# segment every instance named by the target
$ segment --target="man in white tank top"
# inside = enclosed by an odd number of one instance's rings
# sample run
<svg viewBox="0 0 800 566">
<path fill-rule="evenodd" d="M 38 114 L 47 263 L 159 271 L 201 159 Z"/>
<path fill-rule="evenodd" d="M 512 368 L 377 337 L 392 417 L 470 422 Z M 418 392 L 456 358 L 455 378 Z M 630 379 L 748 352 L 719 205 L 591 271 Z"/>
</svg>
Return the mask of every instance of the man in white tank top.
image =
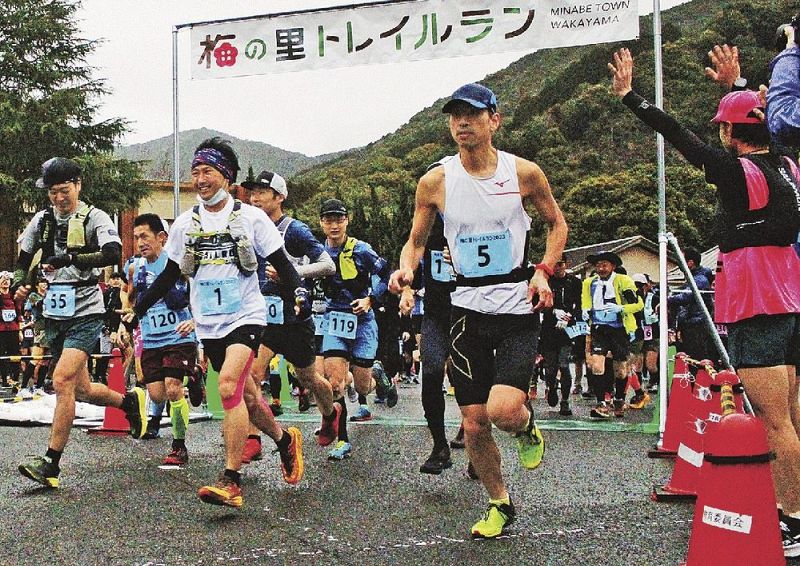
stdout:
<svg viewBox="0 0 800 566">
<path fill-rule="evenodd" d="M 469 84 L 458 89 L 442 109 L 449 115 L 449 127 L 460 152 L 455 158 L 425 174 L 418 183 L 412 231 L 401 253 L 400 269 L 391 276 L 390 290 L 397 293 L 411 284 L 436 214 L 441 212 L 456 277 L 450 333 L 452 366 L 451 376 L 464 421 L 466 446 L 472 463 L 490 498 L 486 515 L 471 528 L 474 538 L 497 538 L 514 519 L 515 511 L 501 473 L 500 454 L 492 436 L 492 424 L 516 437 L 521 464 L 529 470 L 538 466 L 544 452 L 544 440 L 534 421 L 532 408 L 527 402 L 527 389 L 535 358 L 539 327 L 539 310 L 553 306 L 548 279 L 566 244 L 567 226 L 543 172 L 536 164 L 496 149 L 491 141 L 501 122 L 495 95 L 483 85 Z M 527 236 L 531 221 L 525 207 L 537 213 L 547 226 L 546 248 L 542 262 L 529 269 L 527 259 Z"/>
</svg>

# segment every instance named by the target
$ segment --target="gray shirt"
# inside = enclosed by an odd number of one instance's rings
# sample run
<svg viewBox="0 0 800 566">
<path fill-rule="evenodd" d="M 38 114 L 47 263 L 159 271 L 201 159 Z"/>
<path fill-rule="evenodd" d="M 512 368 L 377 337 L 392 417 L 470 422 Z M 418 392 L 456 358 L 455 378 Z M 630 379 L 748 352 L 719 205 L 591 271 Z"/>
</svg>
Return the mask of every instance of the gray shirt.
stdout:
<svg viewBox="0 0 800 566">
<path fill-rule="evenodd" d="M 45 275 L 51 286 L 45 301 L 44 317 L 59 320 L 66 320 L 74 317 L 105 313 L 105 309 L 101 289 L 96 285 L 80 286 L 75 283 L 99 280 L 101 268 L 81 268 L 71 265 Z M 99 248 L 108 243 L 114 242 L 121 245 L 121 241 L 114 225 L 108 214 L 96 208 L 92 208 L 85 224 L 85 238 L 87 245 L 95 245 Z M 32 254 L 39 250 L 43 244 L 39 227 L 45 212 L 43 210 L 38 212 L 27 226 L 18 240 L 22 251 Z M 69 294 L 74 290 L 74 315 L 48 313 L 47 300 L 60 290 Z M 57 225 L 54 249 L 56 255 L 67 253 L 66 240 L 68 222 L 75 213 L 63 217 L 55 213 Z M 76 212 L 84 207 L 84 203 L 79 200 Z"/>
</svg>

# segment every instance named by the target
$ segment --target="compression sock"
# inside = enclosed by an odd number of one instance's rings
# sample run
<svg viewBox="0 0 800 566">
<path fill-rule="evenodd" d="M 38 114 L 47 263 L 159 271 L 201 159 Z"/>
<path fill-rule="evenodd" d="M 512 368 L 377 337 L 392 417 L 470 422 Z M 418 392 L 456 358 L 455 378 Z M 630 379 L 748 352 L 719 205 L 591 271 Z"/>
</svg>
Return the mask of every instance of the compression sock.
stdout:
<svg viewBox="0 0 800 566">
<path fill-rule="evenodd" d="M 172 425 L 173 437 L 176 439 L 185 439 L 187 429 L 189 422 L 189 406 L 185 398 L 182 398 L 177 401 L 170 401 L 171 412 L 170 416 Z"/>
</svg>

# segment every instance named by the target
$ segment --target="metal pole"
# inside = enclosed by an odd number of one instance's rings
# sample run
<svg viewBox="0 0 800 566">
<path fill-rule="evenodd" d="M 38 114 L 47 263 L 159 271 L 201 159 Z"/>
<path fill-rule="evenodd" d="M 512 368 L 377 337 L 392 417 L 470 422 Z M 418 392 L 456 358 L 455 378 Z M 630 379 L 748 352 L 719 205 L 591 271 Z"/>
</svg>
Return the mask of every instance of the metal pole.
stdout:
<svg viewBox="0 0 800 566">
<path fill-rule="evenodd" d="M 173 220 L 179 216 L 180 212 L 180 176 L 179 153 L 179 125 L 178 102 L 178 28 L 174 28 L 172 33 L 173 81 L 173 182 Z"/>
<path fill-rule="evenodd" d="M 659 435 L 657 443 L 658 447 L 662 447 L 667 415 L 668 381 L 668 353 L 667 268 L 666 205 L 664 140 L 662 134 L 656 134 L 657 152 L 659 239 L 659 389 L 660 396 L 659 409 Z M 663 109 L 663 96 L 662 41 L 660 5 L 659 0 L 653 0 L 654 69 L 655 87 L 655 104 L 659 109 Z"/>
</svg>

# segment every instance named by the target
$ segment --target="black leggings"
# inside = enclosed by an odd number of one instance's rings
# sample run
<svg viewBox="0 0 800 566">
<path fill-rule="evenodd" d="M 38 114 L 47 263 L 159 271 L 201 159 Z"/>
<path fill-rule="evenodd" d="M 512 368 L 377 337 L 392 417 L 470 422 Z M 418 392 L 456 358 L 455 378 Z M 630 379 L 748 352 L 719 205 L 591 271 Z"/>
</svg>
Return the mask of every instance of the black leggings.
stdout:
<svg viewBox="0 0 800 566">
<path fill-rule="evenodd" d="M 19 336 L 19 331 L 4 331 L 0 333 L 0 355 L 5 356 L 9 356 L 20 355 Z M 17 381 L 20 371 L 20 363 L 3 360 L 0 363 L 0 374 L 3 384 L 7 384 L 7 376 L 10 376 L 12 380 Z"/>
<path fill-rule="evenodd" d="M 439 440 L 443 440 L 445 403 L 443 389 L 445 365 L 449 354 L 449 312 L 439 316 L 430 316 L 426 313 L 423 318 L 421 329 L 420 357 L 422 364 L 422 379 L 421 398 L 426 420 L 436 442 L 438 434 L 442 434 Z"/>
</svg>

